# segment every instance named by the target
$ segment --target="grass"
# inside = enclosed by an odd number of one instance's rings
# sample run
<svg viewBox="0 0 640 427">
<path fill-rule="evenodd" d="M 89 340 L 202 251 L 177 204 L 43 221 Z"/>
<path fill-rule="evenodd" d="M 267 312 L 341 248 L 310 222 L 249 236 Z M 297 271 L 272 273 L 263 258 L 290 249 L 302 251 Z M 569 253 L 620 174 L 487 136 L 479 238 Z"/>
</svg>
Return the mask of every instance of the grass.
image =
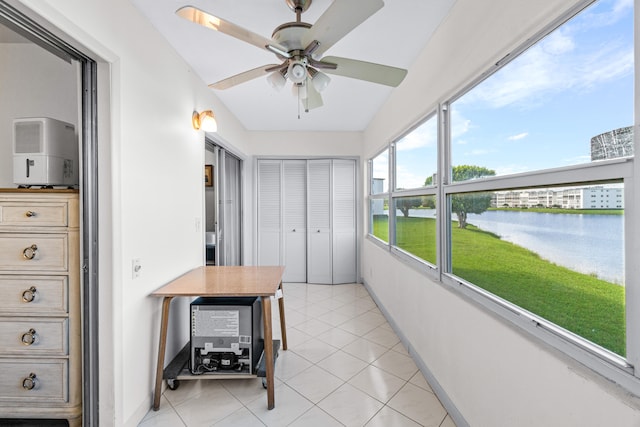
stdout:
<svg viewBox="0 0 640 427">
<path fill-rule="evenodd" d="M 591 275 L 582 274 L 542 259 L 535 253 L 517 245 L 502 240 L 496 235 L 479 229 L 471 224 L 465 229 L 459 229 L 454 221 L 452 225 L 452 262 L 454 274 L 502 298 L 620 355 L 625 356 L 625 312 L 624 287 L 597 278 Z M 429 218 L 397 217 L 397 246 L 434 264 L 436 258 L 435 219 Z M 388 242 L 387 216 L 379 216 L 374 219 L 374 235 Z"/>
</svg>

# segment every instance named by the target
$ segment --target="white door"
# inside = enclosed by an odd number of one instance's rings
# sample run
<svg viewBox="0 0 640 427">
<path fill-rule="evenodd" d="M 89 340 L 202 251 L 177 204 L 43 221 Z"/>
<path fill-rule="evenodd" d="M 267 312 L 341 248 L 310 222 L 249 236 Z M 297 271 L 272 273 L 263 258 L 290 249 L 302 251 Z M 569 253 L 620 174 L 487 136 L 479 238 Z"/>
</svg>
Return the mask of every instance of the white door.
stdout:
<svg viewBox="0 0 640 427">
<path fill-rule="evenodd" d="M 332 195 L 333 203 L 332 216 L 333 214 L 332 225 L 333 236 L 332 243 L 332 283 L 336 284 L 343 283 L 352 283 L 356 281 L 357 272 L 356 259 L 356 203 L 355 182 L 356 178 L 355 161 L 351 160 L 341 160 L 335 159 L 333 163 Z"/>
<path fill-rule="evenodd" d="M 281 210 L 282 195 L 281 180 L 281 175 L 282 162 L 278 160 L 260 160 L 258 163 L 258 265 L 262 266 L 275 265 L 281 265 L 281 225 L 282 221 Z"/>
<path fill-rule="evenodd" d="M 308 214 L 307 279 L 309 283 L 329 284 L 333 283 L 332 272 L 332 255 L 331 214 L 331 160 L 308 160 L 308 195 L 307 202 Z"/>
<path fill-rule="evenodd" d="M 284 258 L 285 272 L 282 281 L 289 282 L 299 282 L 303 283 L 307 281 L 306 230 L 307 177 L 307 160 L 283 160 L 283 208 Z"/>
</svg>

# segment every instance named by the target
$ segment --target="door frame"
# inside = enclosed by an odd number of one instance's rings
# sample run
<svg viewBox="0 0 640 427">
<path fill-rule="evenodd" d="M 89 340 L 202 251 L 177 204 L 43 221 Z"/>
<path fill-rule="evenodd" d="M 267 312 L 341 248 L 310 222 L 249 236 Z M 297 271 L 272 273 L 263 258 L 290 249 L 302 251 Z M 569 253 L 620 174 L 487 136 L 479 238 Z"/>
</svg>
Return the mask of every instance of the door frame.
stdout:
<svg viewBox="0 0 640 427">
<path fill-rule="evenodd" d="M 81 273 L 82 293 L 83 391 L 83 425 L 88 426 L 99 425 L 99 348 L 98 293 L 99 289 L 98 272 L 98 182 L 97 65 L 96 61 L 48 30 L 26 15 L 4 2 L 0 1 L 0 21 L 46 50 L 68 62 L 77 61 L 80 66 L 79 84 L 80 88 L 79 122 L 81 171 L 79 187 L 80 193 L 81 225 Z"/>
</svg>

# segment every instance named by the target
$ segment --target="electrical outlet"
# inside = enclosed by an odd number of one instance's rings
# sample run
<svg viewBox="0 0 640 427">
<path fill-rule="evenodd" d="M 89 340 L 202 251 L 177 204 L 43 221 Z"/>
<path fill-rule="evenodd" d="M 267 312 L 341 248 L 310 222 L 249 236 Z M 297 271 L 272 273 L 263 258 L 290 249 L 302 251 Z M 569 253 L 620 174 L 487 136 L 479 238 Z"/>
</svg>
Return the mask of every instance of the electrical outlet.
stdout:
<svg viewBox="0 0 640 427">
<path fill-rule="evenodd" d="M 140 275 L 141 267 L 142 269 L 141 260 L 138 258 L 136 258 L 132 260 L 132 278 L 135 279 L 139 277 Z"/>
</svg>

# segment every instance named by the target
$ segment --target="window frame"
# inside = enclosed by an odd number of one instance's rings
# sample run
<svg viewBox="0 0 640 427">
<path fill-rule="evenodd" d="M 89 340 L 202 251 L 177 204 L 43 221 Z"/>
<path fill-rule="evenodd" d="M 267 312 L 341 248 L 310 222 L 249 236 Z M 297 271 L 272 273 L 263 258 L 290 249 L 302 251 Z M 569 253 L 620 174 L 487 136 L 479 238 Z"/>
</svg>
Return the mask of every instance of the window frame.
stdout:
<svg viewBox="0 0 640 427">
<path fill-rule="evenodd" d="M 385 242 L 368 233 L 367 237 L 403 261 L 421 271 L 447 288 L 461 294 L 485 309 L 572 358 L 637 395 L 640 395 L 640 359 L 640 281 L 636 278 L 640 272 L 640 266 L 635 266 L 633 261 L 640 246 L 640 219 L 634 220 L 640 213 L 634 206 L 634 198 L 640 198 L 640 173 L 633 157 L 627 157 L 485 178 L 481 180 L 452 182 L 451 129 L 450 107 L 453 103 L 542 39 L 594 3 L 597 0 L 584 0 L 550 22 L 533 37 L 514 49 L 448 98 L 439 103 L 435 109 L 376 154 L 389 148 L 389 192 L 383 195 L 388 198 L 390 206 L 394 206 L 394 198 L 410 196 L 436 196 L 436 227 L 437 263 L 433 265 L 395 246 L 395 212 L 389 212 L 389 243 Z M 451 213 L 448 205 L 449 195 L 479 191 L 496 191 L 520 188 L 551 187 L 612 182 L 623 181 L 625 203 L 624 234 L 625 272 L 626 357 L 620 356 L 558 326 L 452 274 L 451 255 Z M 395 190 L 395 143 L 435 115 L 437 115 L 438 129 L 436 181 L 433 186 L 404 190 Z M 640 48 L 637 25 L 633 36 L 635 52 Z M 637 129 L 640 111 L 635 110 L 633 127 Z M 634 92 L 634 104 L 638 103 L 640 96 L 636 88 Z M 635 1 L 633 15 L 638 16 L 640 9 Z M 637 80 L 639 64 L 636 60 L 634 71 Z M 634 147 L 636 143 L 637 130 L 634 136 Z"/>
</svg>

